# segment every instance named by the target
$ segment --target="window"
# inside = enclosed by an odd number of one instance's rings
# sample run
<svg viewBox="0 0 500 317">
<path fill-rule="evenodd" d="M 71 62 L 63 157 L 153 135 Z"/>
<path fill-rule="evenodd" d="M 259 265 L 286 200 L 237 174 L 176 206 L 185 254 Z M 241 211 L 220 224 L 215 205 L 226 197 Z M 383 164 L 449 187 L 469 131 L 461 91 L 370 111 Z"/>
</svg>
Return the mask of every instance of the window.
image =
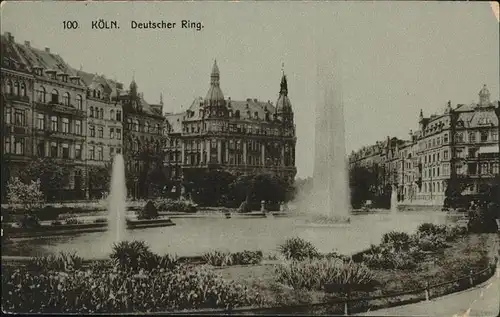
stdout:
<svg viewBox="0 0 500 317">
<path fill-rule="evenodd" d="M 118 129 L 117 127 L 116 132 L 116 138 L 119 140 L 121 140 L 121 129 Z"/>
<path fill-rule="evenodd" d="M 146 121 L 144 125 L 144 132 L 149 133 L 149 122 Z"/>
<path fill-rule="evenodd" d="M 161 134 L 161 128 L 160 124 L 157 124 L 156 127 L 156 132 L 157 134 Z M 199 131 L 199 126 L 198 128 L 198 133 Z"/>
<path fill-rule="evenodd" d="M 41 130 L 45 130 L 45 118 L 44 114 L 40 113 L 38 113 L 37 116 L 37 128 Z"/>
<path fill-rule="evenodd" d="M 90 107 L 90 110 L 89 117 L 92 118 L 94 117 L 94 108 L 92 107 Z"/>
<path fill-rule="evenodd" d="M 474 132 L 470 132 L 469 135 L 469 142 L 471 143 L 475 143 L 476 141 L 476 133 Z"/>
<path fill-rule="evenodd" d="M 110 120 L 115 120 L 115 114 L 114 110 L 110 110 Z"/>
<path fill-rule="evenodd" d="M 5 152 L 7 153 L 11 153 L 11 141 L 10 136 L 6 136 L 5 139 Z"/>
<path fill-rule="evenodd" d="M 499 163 L 495 162 L 496 163 L 492 163 L 492 174 L 498 174 L 499 172 Z"/>
<path fill-rule="evenodd" d="M 22 84 L 21 82 L 20 89 L 20 95 L 22 96 L 26 96 L 26 86 L 24 82 Z"/>
<path fill-rule="evenodd" d="M 25 111 L 20 109 L 15 109 L 14 116 L 15 121 L 15 125 L 22 126 L 26 125 L 25 124 Z"/>
<path fill-rule="evenodd" d="M 67 118 L 62 118 L 62 132 L 65 133 L 69 133 L 69 119 Z"/>
<path fill-rule="evenodd" d="M 81 95 L 77 95 L 76 98 L 77 109 L 82 110 L 83 108 L 83 102 L 82 97 Z"/>
<path fill-rule="evenodd" d="M 17 82 L 14 82 L 14 87 L 13 94 L 17 96 L 18 94 L 19 96 L 19 82 L 15 81 Z"/>
<path fill-rule="evenodd" d="M 69 157 L 69 145 L 65 143 L 63 143 L 62 146 L 62 156 L 64 159 L 68 159 Z"/>
<path fill-rule="evenodd" d="M 121 116 L 121 112 L 119 109 L 116 113 L 116 119 L 117 121 L 121 121 L 122 120 Z"/>
<path fill-rule="evenodd" d="M 116 150 L 116 154 L 121 154 L 121 148 L 117 148 Z"/>
<path fill-rule="evenodd" d="M 114 154 L 114 148 L 112 147 L 110 147 L 110 156 L 111 158 Z"/>
<path fill-rule="evenodd" d="M 55 104 L 59 103 L 59 96 L 58 91 L 54 89 L 52 92 L 51 97 L 51 103 L 57 103 Z"/>
<path fill-rule="evenodd" d="M 481 142 L 485 142 L 488 141 L 488 132 L 483 131 L 482 133 L 481 131 Z"/>
<path fill-rule="evenodd" d="M 464 142 L 463 141 L 463 133 L 459 132 L 455 134 L 455 142 L 460 143 Z"/>
<path fill-rule="evenodd" d="M 89 145 L 89 158 L 90 160 L 94 160 L 95 158 L 95 148 L 92 144 L 90 147 Z"/>
<path fill-rule="evenodd" d="M 104 117 L 104 111 L 102 107 L 100 110 L 100 118 L 103 119 Z"/>
<path fill-rule="evenodd" d="M 56 116 L 51 116 L 51 131 L 57 131 L 58 129 L 58 117 Z"/>
<path fill-rule="evenodd" d="M 75 120 L 75 131 L 74 131 L 76 135 L 81 135 L 82 133 L 82 121 L 80 120 Z"/>
<path fill-rule="evenodd" d="M 492 140 L 494 141 L 498 141 L 498 132 L 496 131 L 492 131 Z"/>
<path fill-rule="evenodd" d="M 103 131 L 103 127 L 99 127 L 98 130 L 98 136 L 99 138 L 103 138 L 103 133 L 104 135 Z"/>
<path fill-rule="evenodd" d="M 134 124 L 133 130 L 137 132 L 139 131 L 139 122 L 140 121 L 136 120 L 135 119 Z"/>
<path fill-rule="evenodd" d="M 14 146 L 15 154 L 19 155 L 23 155 L 24 153 L 24 149 L 25 141 L 23 137 L 15 137 L 15 141 Z"/>
<path fill-rule="evenodd" d="M 6 84 L 6 90 L 7 94 L 12 94 L 12 83 L 9 79 Z"/>
<path fill-rule="evenodd" d="M 36 97 L 38 102 L 45 103 L 46 101 L 46 97 L 45 99 L 46 93 L 45 88 L 43 86 L 39 86 L 41 87 L 36 91 Z"/>
<path fill-rule="evenodd" d="M 51 142 L 50 149 L 50 156 L 54 158 L 56 158 L 58 153 L 57 152 L 58 149 L 57 144 L 56 142 Z"/>
<path fill-rule="evenodd" d="M 444 144 L 448 143 L 448 134 L 444 134 L 444 138 L 443 143 L 446 143 Z"/>
<path fill-rule="evenodd" d="M 75 146 L 75 159 L 81 159 L 81 153 L 82 153 L 81 149 L 81 145 L 77 144 Z"/>
<path fill-rule="evenodd" d="M 66 92 L 63 96 L 63 103 L 65 106 L 69 106 L 70 104 L 70 96 L 68 92 Z"/>
<path fill-rule="evenodd" d="M 89 127 L 90 135 L 91 137 L 95 137 L 95 127 L 94 125 L 90 125 Z"/>
<path fill-rule="evenodd" d="M 97 159 L 101 161 L 103 160 L 103 148 L 102 146 L 98 146 L 97 149 L 97 157 L 98 157 Z"/>
<path fill-rule="evenodd" d="M 448 150 L 446 150 L 443 152 L 444 160 L 446 160 L 448 159 Z"/>
<path fill-rule="evenodd" d="M 110 139 L 113 139 L 114 137 L 114 128 L 110 128 Z"/>
<path fill-rule="evenodd" d="M 5 119 L 5 123 L 10 124 L 12 121 L 12 108 L 6 108 Z"/>
<path fill-rule="evenodd" d="M 45 157 L 45 145 L 44 141 L 39 141 L 37 147 L 37 153 L 38 157 Z"/>
</svg>

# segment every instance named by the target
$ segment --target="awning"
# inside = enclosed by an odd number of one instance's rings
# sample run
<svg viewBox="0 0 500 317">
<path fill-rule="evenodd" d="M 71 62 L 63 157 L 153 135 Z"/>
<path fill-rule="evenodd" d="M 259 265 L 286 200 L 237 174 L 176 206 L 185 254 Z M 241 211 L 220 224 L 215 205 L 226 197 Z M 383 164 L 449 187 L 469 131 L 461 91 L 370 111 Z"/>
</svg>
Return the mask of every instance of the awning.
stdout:
<svg viewBox="0 0 500 317">
<path fill-rule="evenodd" d="M 478 153 L 499 153 L 499 146 L 497 145 L 493 145 L 495 146 L 486 146 L 480 147 Z"/>
</svg>

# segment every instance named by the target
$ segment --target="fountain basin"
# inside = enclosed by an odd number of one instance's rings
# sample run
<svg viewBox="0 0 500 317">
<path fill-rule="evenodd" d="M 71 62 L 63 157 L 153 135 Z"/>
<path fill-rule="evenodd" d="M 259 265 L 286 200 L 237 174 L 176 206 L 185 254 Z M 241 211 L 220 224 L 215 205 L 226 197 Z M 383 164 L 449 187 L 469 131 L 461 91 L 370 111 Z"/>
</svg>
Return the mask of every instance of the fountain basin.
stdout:
<svg viewBox="0 0 500 317">
<path fill-rule="evenodd" d="M 170 218 L 145 219 L 137 220 L 139 219 L 128 219 L 127 217 L 126 221 L 127 229 L 149 228 L 157 227 L 174 226 L 176 225 L 174 224 Z"/>
<path fill-rule="evenodd" d="M 4 228 L 5 234 L 11 237 L 16 238 L 32 237 L 52 235 L 65 235 L 78 233 L 102 232 L 107 230 L 107 223 L 94 223 L 72 224 L 50 225 L 41 225 L 40 227 L 30 228 L 14 227 L 10 227 Z"/>
</svg>

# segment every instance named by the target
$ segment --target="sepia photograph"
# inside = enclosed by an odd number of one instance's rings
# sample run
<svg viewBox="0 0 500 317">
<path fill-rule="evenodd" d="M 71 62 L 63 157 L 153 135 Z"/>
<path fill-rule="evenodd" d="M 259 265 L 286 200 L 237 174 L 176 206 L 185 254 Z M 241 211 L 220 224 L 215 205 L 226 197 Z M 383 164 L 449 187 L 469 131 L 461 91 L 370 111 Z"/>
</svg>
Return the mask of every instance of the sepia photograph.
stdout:
<svg viewBox="0 0 500 317">
<path fill-rule="evenodd" d="M 1 234 L 2 313 L 9 314 L 123 314 L 397 316 L 500 317 L 500 26 L 498 2 L 365 1 L 4 1 L 1 5 Z"/>
</svg>

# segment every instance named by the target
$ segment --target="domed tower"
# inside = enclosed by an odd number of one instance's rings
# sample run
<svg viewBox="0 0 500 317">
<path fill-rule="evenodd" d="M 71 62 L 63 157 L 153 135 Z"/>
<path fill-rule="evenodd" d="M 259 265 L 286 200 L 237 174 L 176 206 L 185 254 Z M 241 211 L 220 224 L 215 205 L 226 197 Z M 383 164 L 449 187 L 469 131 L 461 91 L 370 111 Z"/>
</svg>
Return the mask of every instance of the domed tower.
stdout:
<svg viewBox="0 0 500 317">
<path fill-rule="evenodd" d="M 215 59 L 212 70 L 211 75 L 210 87 L 204 100 L 204 103 L 206 114 L 211 117 L 218 116 L 224 116 L 226 112 L 226 105 L 223 93 L 220 87 L 220 73 Z"/>
<path fill-rule="evenodd" d="M 281 80 L 279 96 L 276 105 L 276 118 L 281 121 L 285 125 L 293 125 L 293 112 L 291 103 L 288 97 L 288 91 L 286 75 L 283 72 Z"/>
<path fill-rule="evenodd" d="M 483 87 L 480 91 L 479 94 L 479 106 L 489 106 L 490 104 L 490 93 L 485 83 Z"/>
</svg>

